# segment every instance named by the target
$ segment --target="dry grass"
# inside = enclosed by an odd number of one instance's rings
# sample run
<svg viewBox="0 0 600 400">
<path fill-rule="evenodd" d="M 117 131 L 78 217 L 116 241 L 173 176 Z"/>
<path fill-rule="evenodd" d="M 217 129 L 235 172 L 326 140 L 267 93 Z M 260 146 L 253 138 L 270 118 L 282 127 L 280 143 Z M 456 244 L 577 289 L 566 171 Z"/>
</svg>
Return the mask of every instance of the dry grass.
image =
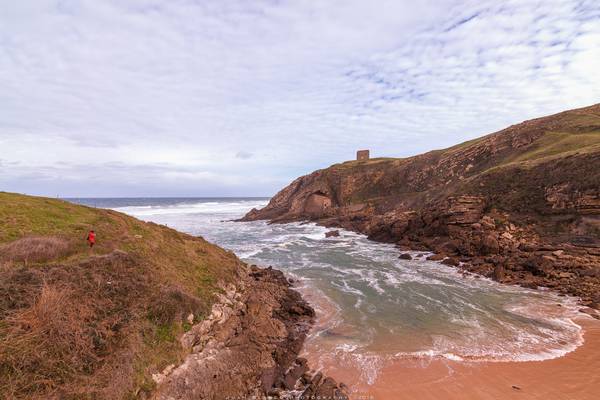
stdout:
<svg viewBox="0 0 600 400">
<path fill-rule="evenodd" d="M 120 399 L 135 391 L 136 384 L 150 387 L 146 370 L 137 372 L 138 367 L 153 364 L 159 369 L 183 357 L 183 350 L 175 339 L 183 330 L 183 323 L 188 314 L 203 315 L 207 310 L 207 303 L 177 287 L 162 287 L 154 277 L 144 274 L 144 268 L 135 257 L 119 251 L 107 255 L 93 257 L 76 265 L 56 265 L 33 268 L 0 268 L 0 275 L 0 391 L 0 399 Z"/>
<path fill-rule="evenodd" d="M 46 262 L 64 257 L 73 252 L 73 247 L 70 241 L 66 239 L 58 237 L 50 236 L 45 237 L 41 236 L 28 236 L 0 246 L 0 262 L 22 262 L 26 264 L 31 263 L 35 263 Z"/>
<path fill-rule="evenodd" d="M 54 388 L 65 382 L 79 370 L 83 370 L 98 360 L 86 335 L 80 308 L 75 304 L 69 304 L 69 294 L 66 290 L 51 286 L 43 285 L 41 292 L 32 306 L 11 315 L 6 319 L 7 327 L 2 338 L 0 351 L 3 369 L 9 371 L 7 396 L 16 397 L 20 394 L 41 392 L 50 394 Z"/>
<path fill-rule="evenodd" d="M 66 397 L 80 395 L 85 391 L 91 395 L 96 391 L 110 386 L 110 382 L 88 381 L 96 371 L 111 364 L 114 353 L 123 348 L 130 328 L 140 322 L 143 312 L 136 311 L 144 304 L 139 301 L 148 295 L 149 282 L 137 279 L 134 273 L 139 271 L 126 255 L 117 254 L 98 258 L 77 266 L 53 266 L 32 270 L 28 268 L 10 269 L 4 267 L 0 273 L 0 315 L 4 316 L 0 337 L 0 377 L 7 386 L 0 388 L 0 397 L 13 398 L 43 398 L 51 396 Z M 132 386 L 130 382 L 121 389 L 127 390 Z"/>
<path fill-rule="evenodd" d="M 201 318 L 207 310 L 206 304 L 199 300 L 198 297 L 192 296 L 184 292 L 181 288 L 173 287 L 161 288 L 159 292 L 152 299 L 148 305 L 148 318 L 158 325 L 168 325 L 178 321 L 182 321 L 186 319 L 189 314 L 193 314 L 196 319 Z"/>
<path fill-rule="evenodd" d="M 235 256 L 204 241 L 159 225 L 143 222 L 116 212 L 77 206 L 56 200 L 0 193 L 0 387 L 0 399 L 141 399 L 153 389 L 152 374 L 181 359 L 185 352 L 176 340 L 186 327 L 184 320 L 191 312 L 199 319 L 210 309 L 220 282 L 232 282 L 240 263 Z M 90 228 L 97 232 L 98 240 L 93 256 L 83 239 Z"/>
</svg>

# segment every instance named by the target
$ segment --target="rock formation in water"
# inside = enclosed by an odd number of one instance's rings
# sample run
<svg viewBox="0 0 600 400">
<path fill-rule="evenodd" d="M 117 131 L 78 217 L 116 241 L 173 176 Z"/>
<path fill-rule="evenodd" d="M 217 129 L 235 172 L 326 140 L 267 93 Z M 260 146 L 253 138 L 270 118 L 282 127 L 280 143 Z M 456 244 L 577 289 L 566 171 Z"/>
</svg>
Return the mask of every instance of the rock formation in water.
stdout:
<svg viewBox="0 0 600 400">
<path fill-rule="evenodd" d="M 265 219 L 275 222 L 310 220 L 329 227 L 341 227 L 366 234 L 373 240 L 396 243 L 404 248 L 435 251 L 448 265 L 456 265 L 506 283 L 515 283 L 530 287 L 546 286 L 581 297 L 583 305 L 600 308 L 600 104 L 516 124 L 498 132 L 446 149 L 402 159 L 385 158 L 340 163 L 299 178 L 275 195 L 265 208 L 248 212 L 243 221 Z"/>
</svg>

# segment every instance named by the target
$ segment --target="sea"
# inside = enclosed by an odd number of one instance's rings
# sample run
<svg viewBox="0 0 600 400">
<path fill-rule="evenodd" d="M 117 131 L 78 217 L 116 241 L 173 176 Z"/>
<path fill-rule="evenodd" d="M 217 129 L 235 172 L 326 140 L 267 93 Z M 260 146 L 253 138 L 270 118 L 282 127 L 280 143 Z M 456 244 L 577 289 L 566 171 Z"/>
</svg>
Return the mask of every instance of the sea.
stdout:
<svg viewBox="0 0 600 400">
<path fill-rule="evenodd" d="M 525 289 L 517 286 L 503 285 L 482 277 L 462 274 L 459 270 L 425 258 L 429 253 L 411 252 L 412 260 L 399 259 L 400 251 L 393 245 L 370 241 L 363 235 L 341 229 L 339 237 L 326 237 L 327 228 L 311 223 L 270 224 L 264 221 L 234 222 L 251 209 L 265 207 L 269 198 L 99 198 L 95 199 L 68 199 L 75 203 L 116 210 L 146 221 L 152 221 L 207 240 L 232 251 L 244 261 L 262 266 L 272 266 L 283 271 L 296 282 L 295 286 L 317 311 L 317 322 L 306 342 L 304 351 L 310 354 L 311 365 L 316 368 L 332 365 L 359 371 L 358 378 L 363 386 L 376 384 L 380 370 L 388 363 L 403 359 L 444 360 L 469 363 L 544 360 L 562 356 L 583 344 L 583 329 L 573 321 L 578 313 L 576 299 L 558 295 L 550 291 Z"/>
</svg>

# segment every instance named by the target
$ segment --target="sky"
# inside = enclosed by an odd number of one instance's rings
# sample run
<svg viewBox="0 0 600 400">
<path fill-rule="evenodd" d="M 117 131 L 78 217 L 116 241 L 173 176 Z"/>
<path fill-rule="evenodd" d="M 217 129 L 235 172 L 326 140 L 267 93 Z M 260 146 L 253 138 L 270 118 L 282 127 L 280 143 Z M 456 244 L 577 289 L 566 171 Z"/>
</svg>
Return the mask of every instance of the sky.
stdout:
<svg viewBox="0 0 600 400">
<path fill-rule="evenodd" d="M 0 191 L 64 197 L 211 196 L 271 196 L 296 177 L 355 157 L 356 149 L 370 149 L 372 156 L 404 157 L 457 144 L 531 118 L 600 102 L 600 0 L 433 1 L 397 0 L 248 1 L 208 0 L 0 0 Z"/>
</svg>

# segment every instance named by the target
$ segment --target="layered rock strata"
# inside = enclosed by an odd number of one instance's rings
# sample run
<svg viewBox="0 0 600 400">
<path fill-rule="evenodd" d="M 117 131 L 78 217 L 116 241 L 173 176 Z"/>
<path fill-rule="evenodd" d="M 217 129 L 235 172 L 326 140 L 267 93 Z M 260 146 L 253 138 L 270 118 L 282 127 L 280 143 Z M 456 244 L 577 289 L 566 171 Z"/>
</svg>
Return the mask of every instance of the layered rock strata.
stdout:
<svg viewBox="0 0 600 400">
<path fill-rule="evenodd" d="M 237 286 L 228 286 L 220 297 L 220 301 L 214 305 L 210 316 L 195 326 L 181 338 L 181 344 L 191 352 L 180 366 L 168 366 L 163 373 L 153 376 L 158 385 L 154 400 L 215 399 L 233 399 L 260 398 L 287 399 L 310 398 L 314 395 L 322 398 L 342 400 L 347 398 L 344 384 L 338 385 L 332 378 L 324 376 L 322 372 L 310 370 L 306 360 L 298 356 L 307 334 L 314 321 L 314 311 L 301 297 L 299 293 L 291 289 L 290 284 L 281 272 L 270 268 L 262 269 L 253 266 L 248 268 L 247 274 Z"/>
<path fill-rule="evenodd" d="M 531 287 L 550 287 L 563 293 L 579 296 L 585 306 L 600 308 L 600 104 L 524 122 L 484 137 L 449 148 L 403 159 L 375 159 L 337 164 L 299 178 L 275 195 L 265 209 L 249 211 L 242 221 L 265 219 L 275 223 L 308 220 L 330 227 L 340 227 L 363 233 L 375 240 L 396 243 L 402 248 L 433 251 L 448 263 L 505 282 Z"/>
</svg>

